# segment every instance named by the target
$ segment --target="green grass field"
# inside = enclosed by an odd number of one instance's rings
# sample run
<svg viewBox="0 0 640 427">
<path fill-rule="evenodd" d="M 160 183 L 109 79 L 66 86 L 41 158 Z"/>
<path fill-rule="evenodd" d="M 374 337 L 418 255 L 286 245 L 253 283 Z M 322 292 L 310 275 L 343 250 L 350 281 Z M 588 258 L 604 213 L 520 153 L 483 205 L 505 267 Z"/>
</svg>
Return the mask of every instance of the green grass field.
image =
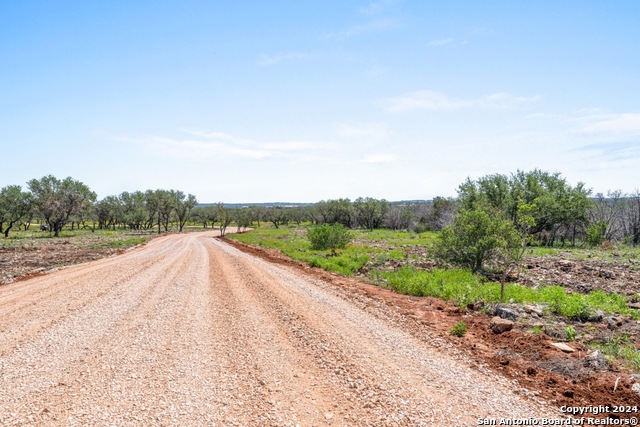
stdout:
<svg viewBox="0 0 640 427">
<path fill-rule="evenodd" d="M 389 259 L 401 260 L 411 255 L 408 247 L 429 244 L 435 237 L 437 233 L 425 233 L 419 234 L 400 231 L 384 230 L 367 231 L 363 230 L 352 230 L 353 238 L 352 243 L 345 248 L 337 251 L 337 255 L 333 256 L 330 250 L 320 251 L 311 249 L 311 246 L 306 237 L 306 228 L 282 227 L 277 229 L 264 227 L 240 234 L 228 234 L 226 237 L 249 244 L 279 250 L 284 254 L 294 259 L 308 263 L 311 267 L 318 267 L 347 276 L 352 276 L 367 263 L 372 260 L 382 263 Z M 384 247 L 376 247 L 376 244 L 384 243 Z M 386 250 L 387 245 L 394 246 L 391 250 Z"/>
<path fill-rule="evenodd" d="M 437 233 L 428 232 L 419 234 L 388 230 L 352 230 L 353 238 L 351 244 L 332 257 L 330 251 L 314 251 L 307 240 L 305 228 L 287 227 L 275 228 L 264 227 L 240 234 L 228 234 L 229 238 L 253 245 L 280 250 L 283 254 L 312 266 L 350 276 L 366 266 L 363 270 L 370 281 L 403 294 L 435 297 L 463 307 L 470 303 L 481 301 L 488 305 L 499 302 L 501 284 L 490 281 L 467 270 L 453 269 L 422 270 L 414 267 L 408 260 L 428 257 L 427 247 L 437 238 Z M 560 286 L 551 285 L 534 288 L 509 282 L 505 287 L 505 302 L 517 304 L 538 304 L 544 308 L 546 321 L 554 323 L 556 317 L 579 326 L 599 311 L 608 316 L 630 316 L 634 320 L 640 320 L 640 310 L 627 308 L 627 297 L 614 292 L 593 291 L 588 294 L 573 293 Z M 560 256 L 567 259 L 619 261 L 639 258 L 640 249 L 622 247 L 608 250 L 594 249 L 533 247 L 527 250 L 527 256 Z M 640 351 L 632 343 L 638 337 L 613 336 L 605 342 L 585 343 L 602 350 L 610 360 L 616 359 L 633 370 L 640 371 Z M 389 261 L 398 261 L 399 268 L 388 268 Z M 573 331 L 572 338 L 576 339 L 574 326 L 567 330 Z"/>
</svg>

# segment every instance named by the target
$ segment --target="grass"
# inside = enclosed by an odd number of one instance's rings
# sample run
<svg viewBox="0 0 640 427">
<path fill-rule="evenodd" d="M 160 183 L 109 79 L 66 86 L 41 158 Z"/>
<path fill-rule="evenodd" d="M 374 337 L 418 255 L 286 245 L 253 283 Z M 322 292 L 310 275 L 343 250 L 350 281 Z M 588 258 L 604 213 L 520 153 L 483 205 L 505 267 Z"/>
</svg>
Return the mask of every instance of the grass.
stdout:
<svg viewBox="0 0 640 427">
<path fill-rule="evenodd" d="M 370 243 L 383 242 L 387 245 L 395 246 L 408 245 L 428 245 L 433 242 L 438 235 L 436 232 L 428 232 L 418 233 L 384 229 L 377 229 L 372 231 L 364 230 L 353 230 L 355 240 Z"/>
<path fill-rule="evenodd" d="M 311 246 L 306 237 L 306 230 L 302 228 L 286 227 L 277 228 L 263 227 L 239 234 L 228 234 L 227 237 L 245 243 L 278 250 L 292 258 L 326 270 L 349 276 L 353 275 L 372 259 L 376 259 L 376 264 L 380 265 L 390 260 L 402 260 L 408 256 L 408 252 L 404 250 L 403 246 L 416 245 L 424 245 L 432 241 L 435 237 L 436 233 L 424 233 L 420 234 L 389 230 L 376 230 L 372 231 L 360 230 L 353 230 L 354 240 L 344 249 L 338 250 L 336 255 L 332 256 L 331 251 L 312 250 Z M 389 251 L 374 247 L 376 242 L 381 242 L 396 247 Z"/>
<path fill-rule="evenodd" d="M 292 227 L 282 227 L 278 229 L 264 227 L 246 233 L 231 235 L 229 237 L 246 243 L 279 250 L 287 256 L 327 270 L 337 272 L 346 276 L 351 276 L 369 261 L 378 267 L 391 260 L 402 260 L 410 255 L 405 246 L 416 245 L 426 245 L 434 240 L 438 233 L 425 233 L 419 234 L 389 230 L 354 230 L 354 242 L 335 256 L 331 256 L 330 251 L 313 251 L 305 236 L 305 230 Z M 479 301 L 496 304 L 500 298 L 500 284 L 487 281 L 467 270 L 454 269 L 418 270 L 410 266 L 393 271 L 372 270 L 368 276 L 381 285 L 399 293 L 417 296 L 429 296 L 442 299 L 462 306 Z M 516 284 L 507 284 L 505 288 L 505 300 L 521 304 L 541 303 L 546 306 L 549 313 L 580 321 L 587 321 L 597 310 L 607 314 L 618 313 L 624 315 L 630 314 L 634 319 L 640 320 L 640 311 L 627 308 L 625 297 L 616 293 L 607 294 L 601 291 L 594 291 L 588 294 L 568 293 L 562 286 L 544 286 L 536 289 Z M 530 248 L 530 252 L 551 254 L 559 250 L 552 248 Z M 375 244 L 381 242 L 394 249 L 384 250 Z M 633 248 L 634 253 L 640 251 Z"/>
<path fill-rule="evenodd" d="M 487 303 L 497 303 L 500 298 L 500 283 L 486 282 L 468 270 L 449 269 L 445 270 L 422 271 L 408 267 L 396 271 L 382 272 L 379 276 L 382 285 L 390 288 L 400 293 L 418 296 L 429 296 L 439 298 L 456 304 L 463 307 L 468 304 L 480 301 Z M 627 301 L 626 297 L 615 293 L 607 294 L 602 291 L 593 291 L 587 295 L 576 293 L 569 293 L 563 288 L 559 286 L 547 286 L 536 289 L 516 284 L 507 284 L 505 288 L 505 300 L 521 304 L 541 303 L 545 305 L 550 313 L 574 320 L 587 321 L 597 310 L 609 314 L 618 313 L 624 315 L 631 314 L 635 319 L 640 316 L 638 310 L 629 309 L 626 305 Z"/>
<path fill-rule="evenodd" d="M 246 233 L 227 236 L 247 243 L 279 250 L 292 258 L 306 262 L 311 266 L 337 272 L 346 276 L 352 275 L 364 265 L 369 266 L 368 277 L 381 286 L 392 289 L 399 293 L 417 296 L 430 296 L 450 302 L 462 307 L 480 301 L 490 304 L 500 300 L 500 284 L 488 281 L 468 270 L 450 269 L 421 270 L 408 266 L 392 271 L 385 270 L 392 261 L 416 260 L 415 246 L 428 246 L 437 237 L 437 233 L 425 233 L 419 234 L 387 230 L 376 230 L 372 231 L 352 230 L 354 238 L 349 246 L 332 257 L 328 251 L 312 251 L 305 235 L 305 230 L 292 227 L 282 227 L 278 229 L 264 227 Z M 567 292 L 562 286 L 548 286 L 533 288 L 516 284 L 506 284 L 505 289 L 505 301 L 521 304 L 541 304 L 547 314 L 582 322 L 589 320 L 598 310 L 606 315 L 630 315 L 635 320 L 640 320 L 640 310 L 627 308 L 627 298 L 621 294 L 596 291 L 585 294 Z M 640 249 L 621 246 L 614 249 L 594 249 L 531 247 L 527 249 L 526 256 L 561 256 L 568 259 L 597 259 L 610 261 L 625 262 L 630 259 L 640 259 Z M 594 345 L 611 359 L 615 358 L 636 371 L 640 371 L 640 352 L 631 341 L 618 338 Z M 573 326 L 567 326 L 564 330 L 564 338 L 571 341 L 576 339 L 577 331 Z M 452 335 L 464 336 L 463 327 L 457 325 L 449 331 Z M 533 326 L 532 333 L 543 333 L 542 326 Z"/>
<path fill-rule="evenodd" d="M 466 334 L 467 330 L 466 323 L 463 321 L 459 321 L 461 322 L 456 323 L 449 331 L 451 335 L 459 337 L 464 337 Z"/>
<path fill-rule="evenodd" d="M 306 238 L 305 230 L 280 226 L 278 229 L 264 227 L 240 234 L 228 234 L 226 237 L 246 243 L 272 249 L 278 249 L 284 254 L 294 259 L 305 262 L 312 267 L 318 267 L 329 271 L 333 271 L 346 276 L 351 276 L 371 259 L 368 254 L 372 252 L 363 246 L 351 244 L 346 249 L 338 250 L 336 256 L 332 255 L 331 250 L 312 250 L 310 244 Z M 373 252 L 380 252 L 380 250 L 373 250 Z"/>
<path fill-rule="evenodd" d="M 616 359 L 620 360 L 628 367 L 637 372 L 640 371 L 640 350 L 635 347 L 631 339 L 628 335 L 622 335 L 618 337 L 611 338 L 602 343 L 594 344 L 592 346 L 600 350 L 609 361 Z"/>
<path fill-rule="evenodd" d="M 108 246 L 115 248 L 125 248 L 133 246 L 144 243 L 148 239 L 145 237 L 132 237 L 126 239 L 109 241 Z"/>
</svg>

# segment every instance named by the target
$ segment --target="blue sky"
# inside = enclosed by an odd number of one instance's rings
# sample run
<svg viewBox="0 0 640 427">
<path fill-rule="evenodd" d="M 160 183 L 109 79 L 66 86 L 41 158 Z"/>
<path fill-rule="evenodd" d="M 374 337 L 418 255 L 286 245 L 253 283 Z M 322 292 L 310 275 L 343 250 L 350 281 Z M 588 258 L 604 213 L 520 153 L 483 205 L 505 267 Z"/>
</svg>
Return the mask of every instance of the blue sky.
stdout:
<svg viewBox="0 0 640 427">
<path fill-rule="evenodd" d="M 380 0 L 376 1 L 182 1 L 94 2 L 0 1 L 0 151 L 3 157 L 0 185 L 21 184 L 47 174 L 80 179 L 102 197 L 127 191 L 174 187 L 197 195 L 201 202 L 316 201 L 329 198 L 369 196 L 394 200 L 455 196 L 457 187 L 465 178 L 537 168 L 561 173 L 573 184 L 583 180 L 596 193 L 618 188 L 629 193 L 640 186 L 640 2 L 565 1 L 509 2 Z"/>
</svg>

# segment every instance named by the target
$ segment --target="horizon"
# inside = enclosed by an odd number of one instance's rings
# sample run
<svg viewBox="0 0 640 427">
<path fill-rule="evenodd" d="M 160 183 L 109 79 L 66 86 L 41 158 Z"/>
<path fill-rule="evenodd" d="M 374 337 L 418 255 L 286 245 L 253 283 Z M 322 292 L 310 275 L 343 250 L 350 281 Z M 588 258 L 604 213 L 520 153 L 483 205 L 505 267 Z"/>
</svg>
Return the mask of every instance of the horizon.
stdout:
<svg viewBox="0 0 640 427">
<path fill-rule="evenodd" d="M 6 156 L 0 186 L 19 184 L 50 174 L 60 178 L 70 176 L 85 183 L 102 198 L 134 189 L 176 188 L 208 200 L 237 204 L 241 201 L 297 200 L 290 203 L 311 203 L 327 199 L 368 197 L 391 200 L 429 200 L 435 197 L 453 197 L 464 179 L 536 169 L 560 173 L 572 185 L 582 182 L 596 194 L 619 189 L 628 194 L 639 188 L 640 152 L 640 86 L 637 81 L 640 4 L 629 0 L 612 3 L 547 0 L 533 4 L 476 3 L 472 1 L 415 3 L 399 0 L 305 3 L 293 2 L 203 3 L 189 0 L 178 4 L 165 1 L 124 4 L 28 2 L 1 6 L 0 51 L 5 66 L 0 68 L 0 150 Z"/>
</svg>

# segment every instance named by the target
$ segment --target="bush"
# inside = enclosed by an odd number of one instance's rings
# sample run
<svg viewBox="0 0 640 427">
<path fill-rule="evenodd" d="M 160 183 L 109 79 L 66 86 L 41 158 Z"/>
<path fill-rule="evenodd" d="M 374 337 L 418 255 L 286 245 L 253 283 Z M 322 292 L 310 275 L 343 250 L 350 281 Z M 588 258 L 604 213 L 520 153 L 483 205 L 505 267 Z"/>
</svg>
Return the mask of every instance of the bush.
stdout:
<svg viewBox="0 0 640 427">
<path fill-rule="evenodd" d="M 465 322 L 462 321 L 457 323 L 452 327 L 450 331 L 451 335 L 453 335 L 459 337 L 464 337 L 466 334 L 467 330 Z"/>
<path fill-rule="evenodd" d="M 522 246 L 521 237 L 511 221 L 504 218 L 501 213 L 493 209 L 484 207 L 471 210 L 463 209 L 456 217 L 452 225 L 443 229 L 440 240 L 433 246 L 433 253 L 436 258 L 463 268 L 468 268 L 475 272 L 482 271 L 486 265 L 498 263 L 502 260 L 507 258 L 511 252 L 519 250 Z"/>
<path fill-rule="evenodd" d="M 323 224 L 309 229 L 307 236 L 311 244 L 311 248 L 314 250 L 326 250 L 331 249 L 332 253 L 335 254 L 336 249 L 342 249 L 350 242 L 352 237 L 350 232 L 341 224 L 335 224 L 331 225 L 327 224 Z"/>
<path fill-rule="evenodd" d="M 564 328 L 565 336 L 565 338 L 569 341 L 575 341 L 576 337 L 576 332 L 574 327 L 570 325 Z"/>
<path fill-rule="evenodd" d="M 604 220 L 594 224 L 586 228 L 587 240 L 588 244 L 592 247 L 596 247 L 602 244 L 605 240 L 606 231 L 607 227 L 607 223 Z"/>
</svg>

